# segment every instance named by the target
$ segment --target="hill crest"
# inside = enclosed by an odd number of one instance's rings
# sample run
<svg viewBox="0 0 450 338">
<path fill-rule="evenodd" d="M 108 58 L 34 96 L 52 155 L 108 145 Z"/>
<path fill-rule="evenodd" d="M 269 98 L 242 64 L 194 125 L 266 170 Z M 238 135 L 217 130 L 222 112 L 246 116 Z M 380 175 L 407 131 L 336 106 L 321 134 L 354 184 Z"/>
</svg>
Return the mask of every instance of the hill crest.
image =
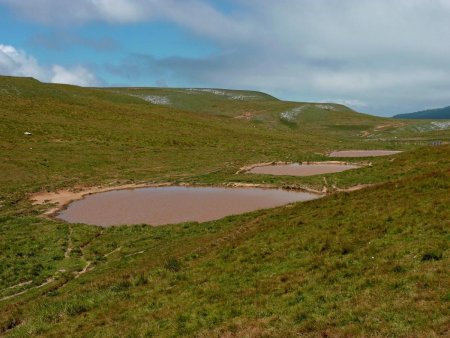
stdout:
<svg viewBox="0 0 450 338">
<path fill-rule="evenodd" d="M 412 113 L 400 114 L 393 116 L 393 118 L 406 119 L 450 119 L 450 106 L 442 108 L 425 110 Z"/>
</svg>

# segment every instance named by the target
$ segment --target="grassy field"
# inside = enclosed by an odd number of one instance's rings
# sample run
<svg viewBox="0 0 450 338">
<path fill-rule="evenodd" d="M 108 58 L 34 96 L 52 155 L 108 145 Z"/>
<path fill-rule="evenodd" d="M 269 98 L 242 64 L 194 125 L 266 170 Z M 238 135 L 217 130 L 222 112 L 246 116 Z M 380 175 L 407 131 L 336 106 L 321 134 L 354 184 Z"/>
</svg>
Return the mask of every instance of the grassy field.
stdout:
<svg viewBox="0 0 450 338">
<path fill-rule="evenodd" d="M 422 129 L 426 122 L 386 119 L 358 113 L 341 105 L 285 102 L 262 93 L 244 91 L 148 88 L 84 88 L 40 83 L 32 79 L 0 77 L 0 284 L 0 334 L 13 337 L 34 336 L 130 336 L 212 336 L 239 337 L 280 336 L 395 336 L 436 337 L 450 335 L 450 208 L 450 145 L 430 146 L 429 142 L 450 140 L 450 129 Z M 163 182 L 217 185 L 236 183 L 253 183 L 335 190 L 361 184 L 373 185 L 360 191 L 335 193 L 318 200 L 245 214 L 205 223 L 188 223 L 154 228 L 143 225 L 107 228 L 65 223 L 40 216 L 46 207 L 30 204 L 30 193 L 70 188 L 144 182 Z M 398 149 L 406 152 L 391 157 L 355 159 L 372 165 L 357 170 L 311 177 L 235 174 L 240 167 L 263 161 L 328 161 L 327 152 L 342 149 Z"/>
</svg>

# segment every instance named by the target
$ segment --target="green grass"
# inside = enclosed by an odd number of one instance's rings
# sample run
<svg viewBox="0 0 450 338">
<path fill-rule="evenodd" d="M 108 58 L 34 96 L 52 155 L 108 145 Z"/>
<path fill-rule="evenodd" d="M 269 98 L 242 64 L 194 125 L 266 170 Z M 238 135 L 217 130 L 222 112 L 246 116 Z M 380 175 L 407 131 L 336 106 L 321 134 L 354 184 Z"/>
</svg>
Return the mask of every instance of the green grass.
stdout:
<svg viewBox="0 0 450 338">
<path fill-rule="evenodd" d="M 448 131 L 431 131 L 417 135 L 412 124 L 378 130 L 374 128 L 396 121 L 363 115 L 336 104 L 325 110 L 321 104 L 285 102 L 257 92 L 225 91 L 228 95 L 172 89 L 92 89 L 40 83 L 34 80 L 2 77 L 0 83 L 0 299 L 25 290 L 23 295 L 0 301 L 0 334 L 14 337 L 33 336 L 276 336 L 420 336 L 435 337 L 448 335 L 450 303 L 449 249 L 450 237 L 450 146 L 422 146 L 428 141 L 449 136 Z M 234 216 L 211 222 L 170 225 L 155 228 L 143 225 L 107 228 L 65 223 L 40 217 L 44 207 L 31 205 L 28 196 L 35 191 L 105 184 L 120 184 L 132 182 L 165 182 L 220 185 L 232 182 L 248 182 L 288 186 L 343 188 L 359 184 L 375 184 L 357 192 L 334 194 L 319 200 Z M 328 159 L 323 155 L 333 149 L 378 149 L 406 149 L 401 155 L 379 158 L 354 159 L 372 163 L 368 167 L 335 174 L 305 177 L 234 174 L 241 166 L 263 161 L 303 161 Z M 171 105 L 156 105 L 133 95 L 137 92 L 147 95 L 169 96 Z M 292 123 L 283 123 L 280 113 L 303 106 Z M 249 119 L 234 118 L 247 112 L 255 113 Z M 252 96 L 247 100 L 229 99 L 234 95 Z M 372 138 L 360 134 L 370 129 Z M 76 277 L 85 267 L 88 271 Z"/>
</svg>

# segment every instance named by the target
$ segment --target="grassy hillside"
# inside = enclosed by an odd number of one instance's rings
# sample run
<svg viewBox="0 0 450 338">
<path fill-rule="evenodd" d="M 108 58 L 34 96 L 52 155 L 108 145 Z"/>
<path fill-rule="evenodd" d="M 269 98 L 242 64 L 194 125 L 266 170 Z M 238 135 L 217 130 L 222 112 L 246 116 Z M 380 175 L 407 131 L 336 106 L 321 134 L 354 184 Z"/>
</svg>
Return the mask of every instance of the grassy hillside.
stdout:
<svg viewBox="0 0 450 338">
<path fill-rule="evenodd" d="M 314 121 L 312 108 L 307 108 L 296 129 L 279 122 L 255 123 L 251 121 L 152 104 L 138 98 L 101 89 L 87 89 L 70 86 L 43 84 L 31 79 L 1 78 L 0 132 L 2 136 L 0 170 L 5 173 L 14 172 L 15 176 L 3 175 L 0 179 L 0 190 L 4 193 L 18 193 L 17 185 L 23 186 L 22 191 L 30 192 L 43 189 L 53 190 L 57 188 L 79 184 L 95 184 L 117 180 L 131 181 L 146 180 L 162 180 L 200 175 L 215 171 L 235 172 L 240 166 L 256 162 L 271 160 L 301 160 L 323 158 L 319 153 L 325 153 L 329 150 L 357 145 L 374 148 L 380 146 L 375 142 L 367 146 L 359 134 L 361 128 L 379 123 L 385 120 L 348 111 L 341 116 L 336 112 L 316 112 L 323 115 L 318 121 Z M 279 113 L 283 112 L 287 103 L 271 99 L 279 106 Z M 30 137 L 23 134 L 31 131 Z"/>
<path fill-rule="evenodd" d="M 449 107 L 445 107 L 443 108 L 426 110 L 412 113 L 402 114 L 395 115 L 394 118 L 405 119 L 449 119 L 450 121 L 450 105 Z"/>
<path fill-rule="evenodd" d="M 450 165 L 450 146 L 429 147 L 422 143 L 449 136 L 448 130 L 417 132 L 411 129 L 416 125 L 360 114 L 340 105 L 284 102 L 260 93 L 236 91 L 198 91 L 171 89 L 94 89 L 40 83 L 32 79 L 0 77 L 0 239 L 0 334 L 13 337 L 34 336 L 310 336 L 444 336 L 449 334 L 450 278 L 448 273 L 450 233 L 449 213 Z M 46 207 L 32 205 L 27 196 L 32 192 L 99 185 L 115 185 L 132 182 L 165 182 L 221 185 L 236 182 L 269 183 L 276 186 L 308 186 L 320 189 L 325 185 L 330 191 L 359 184 L 376 184 L 369 188 L 350 193 L 336 193 L 319 200 L 245 214 L 205 223 L 188 223 L 154 228 L 143 225 L 109 228 L 65 223 L 40 216 Z M 407 151 L 393 157 L 363 159 L 373 165 L 358 170 L 306 178 L 260 175 L 234 174 L 241 166 L 264 161 L 299 161 L 328 159 L 325 155 L 329 150 L 346 149 L 402 149 Z M 170 101 L 153 103 L 137 95 L 170 96 Z M 407 141 L 414 135 L 420 142 Z"/>
<path fill-rule="evenodd" d="M 348 125 L 360 127 L 356 122 L 363 121 L 368 123 L 367 127 L 380 120 L 369 115 L 359 114 L 344 106 L 335 104 L 305 103 L 281 101 L 269 95 L 260 92 L 217 89 L 181 89 L 159 88 L 115 88 L 110 90 L 115 93 L 119 93 L 139 98 L 150 103 L 200 113 L 204 113 L 235 118 L 249 121 L 255 123 L 267 123 L 273 126 L 279 123 L 294 127 L 300 124 L 319 121 L 325 123 L 332 121 L 332 124 L 350 122 Z"/>
</svg>

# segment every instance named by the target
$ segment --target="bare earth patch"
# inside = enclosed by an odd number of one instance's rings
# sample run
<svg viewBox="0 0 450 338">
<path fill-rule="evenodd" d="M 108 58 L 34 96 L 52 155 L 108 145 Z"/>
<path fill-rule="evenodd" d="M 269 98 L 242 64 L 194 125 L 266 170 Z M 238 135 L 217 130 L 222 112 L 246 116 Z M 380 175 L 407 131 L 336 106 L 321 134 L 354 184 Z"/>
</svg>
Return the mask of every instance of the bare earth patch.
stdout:
<svg viewBox="0 0 450 338">
<path fill-rule="evenodd" d="M 240 115 L 233 117 L 236 119 L 241 119 L 250 120 L 254 115 L 255 117 L 255 113 L 251 112 L 245 112 Z"/>
<path fill-rule="evenodd" d="M 395 129 L 403 127 L 407 125 L 407 123 L 402 121 L 392 121 L 394 122 L 385 123 L 378 125 L 373 128 L 373 130 L 366 130 L 361 132 L 360 136 L 363 137 L 367 137 L 373 134 L 373 133 L 380 132 L 391 129 Z"/>
<path fill-rule="evenodd" d="M 396 121 L 394 122 L 386 123 L 378 125 L 374 128 L 375 131 L 379 131 L 388 129 L 393 128 L 398 128 L 403 127 L 407 125 L 407 123 L 402 121 Z"/>
</svg>

